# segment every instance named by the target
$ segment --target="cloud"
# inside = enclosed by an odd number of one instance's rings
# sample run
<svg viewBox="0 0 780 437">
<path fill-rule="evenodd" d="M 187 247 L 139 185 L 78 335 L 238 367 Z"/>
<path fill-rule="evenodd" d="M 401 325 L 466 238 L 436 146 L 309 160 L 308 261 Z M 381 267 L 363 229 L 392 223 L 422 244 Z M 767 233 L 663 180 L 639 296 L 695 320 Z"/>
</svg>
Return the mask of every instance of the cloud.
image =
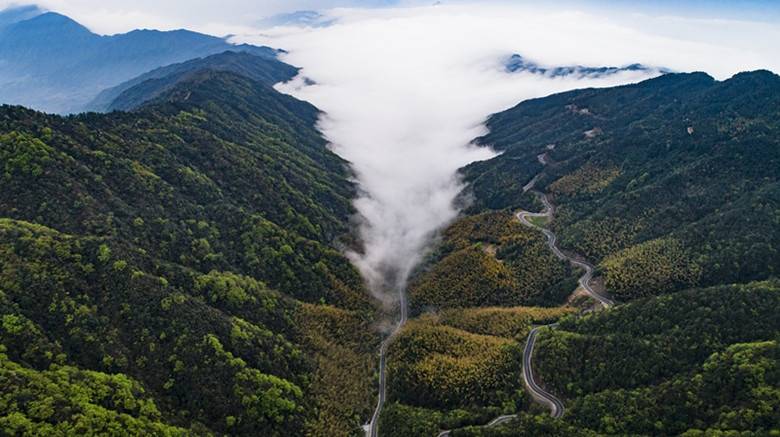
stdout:
<svg viewBox="0 0 780 437">
<path fill-rule="evenodd" d="M 291 52 L 285 60 L 304 69 L 300 78 L 277 88 L 313 103 L 325 112 L 319 127 L 332 144 L 333 150 L 351 162 L 363 193 L 355 202 L 362 221 L 360 232 L 365 244 L 365 252 L 350 254 L 377 295 L 390 303 L 422 257 L 435 234 L 458 215 L 454 200 L 463 187 L 456 170 L 469 163 L 495 156 L 492 150 L 472 146 L 469 141 L 485 132 L 483 123 L 488 115 L 515 105 L 519 101 L 575 88 L 613 85 L 638 81 L 653 75 L 646 72 L 626 72 L 603 78 L 546 77 L 530 74 L 507 74 L 500 61 L 515 52 L 546 65 L 620 66 L 635 62 L 671 68 L 679 71 L 706 70 L 722 79 L 743 69 L 779 68 L 776 48 L 749 43 L 761 38 L 776 38 L 777 28 L 738 22 L 741 36 L 727 42 L 716 35 L 726 23 L 703 20 L 655 17 L 646 22 L 634 16 L 611 17 L 578 11 L 544 11 L 527 7 L 461 5 L 387 10 L 340 9 L 330 12 L 340 19 L 337 25 L 322 29 L 281 29 L 249 40 L 283 47 Z M 302 76 L 313 79 L 316 85 L 305 85 Z"/>
<path fill-rule="evenodd" d="M 185 28 L 219 35 L 246 31 L 248 26 L 265 17 L 281 13 L 302 10 L 322 10 L 338 7 L 352 6 L 357 7 L 385 7 L 405 4 L 405 0 L 264 0 L 260 1 L 252 0 L 132 0 L 35 0 L 28 2 L 17 0 L 0 0 L 0 9 L 14 5 L 34 3 L 46 9 L 66 15 L 78 21 L 97 33 L 106 34 L 122 33 L 137 28 L 152 28 L 162 30 Z"/>
<path fill-rule="evenodd" d="M 363 193 L 355 203 L 362 219 L 361 234 L 366 251 L 351 255 L 377 295 L 390 301 L 422 258 L 434 234 L 458 215 L 454 200 L 463 187 L 456 170 L 471 162 L 492 157 L 495 152 L 469 144 L 472 139 L 484 133 L 483 123 L 487 116 L 526 99 L 575 88 L 613 85 L 638 81 L 653 75 L 646 72 L 626 72 L 603 78 L 546 77 L 530 74 L 507 74 L 500 61 L 515 52 L 546 65 L 620 66 L 636 62 L 684 71 L 705 69 L 722 78 L 743 69 L 779 66 L 773 53 L 757 51 L 743 37 L 735 45 L 715 44 L 693 30 L 678 34 L 673 30 L 691 25 L 716 31 L 711 22 L 654 18 L 662 32 L 655 34 L 607 17 L 575 11 L 542 11 L 524 7 L 462 5 L 389 10 L 333 10 L 340 23 L 327 29 L 281 29 L 258 40 L 290 50 L 287 61 L 303 68 L 302 73 L 317 83 L 304 87 L 300 79 L 278 88 L 311 102 L 326 112 L 319 126 L 331 143 L 334 151 L 351 162 Z M 777 30 L 761 28 L 760 37 Z"/>
<path fill-rule="evenodd" d="M 575 6 L 531 7 L 530 2 L 494 4 L 476 3 L 423 7 L 329 10 L 328 15 L 339 19 L 336 25 L 320 29 L 278 28 L 255 33 L 246 27 L 265 16 L 302 9 L 325 9 L 341 6 L 409 6 L 419 1 L 287 0 L 160 1 L 156 0 L 42 0 L 43 5 L 76 18 L 99 32 L 112 33 L 136 27 L 176 28 L 181 26 L 219 34 L 245 33 L 237 40 L 271 45 L 289 50 L 288 62 L 304 68 L 302 73 L 317 83 L 306 87 L 301 79 L 279 88 L 311 102 L 326 112 L 319 125 L 337 153 L 351 161 L 363 194 L 356 200 L 366 252 L 351 255 L 377 294 L 391 300 L 423 255 L 434 234 L 459 214 L 453 200 L 463 187 L 457 176 L 457 169 L 473 161 L 493 157 L 492 150 L 471 146 L 469 141 L 484 133 L 483 123 L 487 116 L 529 98 L 585 86 L 606 86 L 637 81 L 648 77 L 647 72 L 627 72 L 603 78 L 543 77 L 531 74 L 507 74 L 500 62 L 516 52 L 541 65 L 619 66 L 634 63 L 664 67 L 679 71 L 705 70 L 721 80 L 741 70 L 765 68 L 780 72 L 780 58 L 776 42 L 780 40 L 777 23 L 701 17 L 688 10 L 683 17 L 590 7 L 588 2 L 571 2 Z"/>
</svg>

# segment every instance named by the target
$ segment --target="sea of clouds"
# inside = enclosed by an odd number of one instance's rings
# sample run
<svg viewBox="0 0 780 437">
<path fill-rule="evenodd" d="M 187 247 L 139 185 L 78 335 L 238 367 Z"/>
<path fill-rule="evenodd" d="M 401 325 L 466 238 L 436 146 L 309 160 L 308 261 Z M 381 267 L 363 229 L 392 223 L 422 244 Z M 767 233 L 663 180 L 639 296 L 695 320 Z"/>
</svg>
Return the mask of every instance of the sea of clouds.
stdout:
<svg viewBox="0 0 780 437">
<path fill-rule="evenodd" d="M 459 5 L 388 9 L 342 9 L 329 11 L 336 24 L 323 28 L 280 28 L 265 30 L 259 35 L 242 36 L 239 40 L 281 47 L 289 51 L 284 60 L 303 69 L 297 79 L 276 88 L 312 103 L 325 112 L 318 125 L 335 152 L 350 162 L 362 194 L 355 200 L 364 250 L 349 254 L 378 298 L 392 305 L 438 231 L 456 218 L 459 212 L 454 200 L 464 187 L 456 170 L 469 163 L 494 157 L 495 151 L 474 146 L 470 141 L 485 133 L 484 122 L 489 115 L 508 108 L 523 100 L 577 88 L 611 86 L 635 82 L 657 75 L 659 71 L 624 72 L 606 77 L 551 77 L 525 73 L 507 73 L 503 63 L 513 52 L 544 65 L 620 66 L 635 63 L 681 71 L 703 70 L 721 79 L 746 69 L 778 67 L 773 48 L 744 36 L 725 44 L 717 31 L 723 22 L 685 18 L 625 16 L 619 19 L 581 11 L 554 11 L 504 5 Z M 761 33 L 778 36 L 777 28 L 763 27 Z M 747 23 L 735 22 L 731 25 L 756 30 Z"/>
</svg>

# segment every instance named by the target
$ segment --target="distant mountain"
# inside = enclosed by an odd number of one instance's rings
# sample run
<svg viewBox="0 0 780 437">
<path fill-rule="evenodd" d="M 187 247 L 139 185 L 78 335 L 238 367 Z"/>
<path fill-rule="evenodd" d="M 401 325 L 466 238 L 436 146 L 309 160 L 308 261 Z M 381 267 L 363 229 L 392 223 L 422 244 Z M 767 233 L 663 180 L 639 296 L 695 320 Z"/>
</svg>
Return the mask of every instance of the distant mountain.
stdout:
<svg viewBox="0 0 780 437">
<path fill-rule="evenodd" d="M 26 6 L 18 6 L 10 7 L 1 11 L 0 12 L 0 29 L 17 22 L 29 19 L 44 13 L 41 9 L 33 5 L 28 5 Z"/>
<path fill-rule="evenodd" d="M 161 95 L 198 72 L 203 70 L 226 71 L 238 74 L 268 85 L 272 85 L 278 82 L 289 80 L 297 74 L 298 69 L 275 59 L 259 56 L 244 52 L 235 52 L 229 51 L 223 53 L 158 68 L 100 93 L 86 108 L 91 111 L 106 112 L 114 110 L 130 110 Z"/>
<path fill-rule="evenodd" d="M 141 30 L 110 36 L 98 35 L 66 16 L 51 12 L 44 13 L 37 8 L 30 6 L 4 10 L 0 15 L 0 102 L 18 104 L 49 112 L 66 113 L 81 111 L 100 91 L 117 85 L 150 70 L 167 65 L 230 50 L 250 51 L 257 55 L 272 58 L 278 53 L 271 48 L 232 44 L 224 39 L 185 30 L 167 31 Z"/>
<path fill-rule="evenodd" d="M 269 28 L 281 26 L 302 27 L 326 27 L 332 24 L 335 20 L 324 15 L 316 11 L 306 10 L 289 13 L 285 13 L 267 17 L 257 22 L 256 25 L 261 28 Z"/>
<path fill-rule="evenodd" d="M 630 71 L 638 71 L 649 72 L 656 71 L 660 73 L 670 73 L 669 69 L 651 67 L 636 63 L 621 67 L 590 67 L 578 65 L 570 66 L 556 66 L 554 67 L 542 66 L 518 54 L 514 54 L 509 58 L 505 64 L 506 70 L 513 73 L 520 72 L 525 72 L 552 77 L 575 76 L 580 78 L 585 77 L 593 78 L 598 77 L 607 76 L 621 72 Z"/>
</svg>

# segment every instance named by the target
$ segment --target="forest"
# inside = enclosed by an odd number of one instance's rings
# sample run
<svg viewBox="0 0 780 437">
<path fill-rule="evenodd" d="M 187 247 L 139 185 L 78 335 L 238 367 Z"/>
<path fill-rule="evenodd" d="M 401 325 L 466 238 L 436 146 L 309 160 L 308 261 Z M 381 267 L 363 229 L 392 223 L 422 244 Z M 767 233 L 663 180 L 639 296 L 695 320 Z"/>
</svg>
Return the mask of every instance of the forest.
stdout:
<svg viewBox="0 0 780 437">
<path fill-rule="evenodd" d="M 329 151 L 314 126 L 319 113 L 313 106 L 276 92 L 268 83 L 234 72 L 206 68 L 174 77 L 133 111 L 60 117 L 13 106 L 0 106 L 0 212 L 0 361 L 1 434 L 72 435 L 85 432 L 146 435 L 355 435 L 374 398 L 374 356 L 379 337 L 372 328 L 376 310 L 357 271 L 336 247 L 349 239 L 348 221 L 354 189 L 345 162 Z M 252 60 L 243 71 L 263 71 L 257 63 L 278 61 Z M 124 91 L 138 96 L 150 90 L 145 81 L 143 91 Z M 239 63 L 252 57 L 235 55 Z"/>
<path fill-rule="evenodd" d="M 612 88 L 578 90 L 524 102 L 487 120 L 490 133 L 476 141 L 501 151 L 498 157 L 466 166 L 461 173 L 469 184 L 460 199 L 468 206 L 461 217 L 443 232 L 440 241 L 410 282 L 410 302 L 418 317 L 404 330 L 390 354 L 391 383 L 404 388 L 393 393 L 382 423 L 388 436 L 433 435 L 450 428 L 452 436 L 594 436 L 615 435 L 754 436 L 775 435 L 780 427 L 780 370 L 778 358 L 780 288 L 777 281 L 780 253 L 780 76 L 757 70 L 719 82 L 702 73 L 668 74 L 636 84 Z M 589 312 L 590 302 L 571 296 L 580 272 L 554 258 L 540 231 L 522 226 L 514 216 L 518 210 L 541 211 L 538 196 L 523 187 L 537 176 L 535 189 L 546 194 L 554 206 L 554 220 L 536 222 L 558 234 L 560 249 L 594 263 L 596 280 L 619 305 L 605 311 Z M 548 411 L 520 392 L 513 396 L 510 389 L 522 390 L 520 357 L 509 366 L 505 357 L 522 350 L 529 327 L 558 321 L 557 327 L 540 330 L 533 358 L 536 380 L 562 400 L 566 408 L 563 420 L 550 419 Z M 480 427 L 499 415 L 517 413 L 517 418 L 502 426 Z M 515 311 L 550 315 L 522 322 Z M 499 379 L 509 371 L 514 380 Z M 477 385 L 463 375 L 475 375 Z"/>
<path fill-rule="evenodd" d="M 778 169 L 780 161 L 780 77 L 766 70 L 738 74 L 721 83 L 702 73 L 668 74 L 636 84 L 604 89 L 583 89 L 527 101 L 488 119 L 489 133 L 478 141 L 505 152 L 494 159 L 469 165 L 463 172 L 475 200 L 470 211 L 538 208 L 529 193 L 522 194 L 523 184 L 542 171 L 537 187 L 548 193 L 558 207 L 552 227 L 560 235 L 562 246 L 599 264 L 609 288 L 620 301 L 681 290 L 685 288 L 759 280 L 777 276 L 780 263 L 780 190 Z M 543 167 L 535 157 L 544 152 L 548 165 Z"/>
</svg>

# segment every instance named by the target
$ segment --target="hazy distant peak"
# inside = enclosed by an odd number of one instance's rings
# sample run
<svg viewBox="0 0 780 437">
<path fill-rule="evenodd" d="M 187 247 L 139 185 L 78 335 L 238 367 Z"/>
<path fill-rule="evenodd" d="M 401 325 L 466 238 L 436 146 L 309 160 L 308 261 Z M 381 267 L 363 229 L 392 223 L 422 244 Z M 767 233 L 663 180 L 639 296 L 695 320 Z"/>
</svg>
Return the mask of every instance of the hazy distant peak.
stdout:
<svg viewBox="0 0 780 437">
<path fill-rule="evenodd" d="M 268 28 L 284 26 L 297 27 L 327 27 L 334 23 L 336 20 L 325 15 L 317 11 L 309 10 L 303 10 L 290 13 L 283 13 L 264 18 L 256 23 L 256 26 L 260 28 Z"/>
<path fill-rule="evenodd" d="M 45 11 L 35 5 L 26 5 L 22 6 L 15 6 L 9 7 L 0 11 L 0 28 L 22 21 L 27 20 L 45 13 Z"/>
<path fill-rule="evenodd" d="M 505 67 L 508 72 L 524 72 L 551 77 L 561 77 L 565 76 L 588 77 L 592 78 L 606 76 L 626 71 L 636 71 L 668 73 L 672 71 L 667 69 L 648 66 L 639 63 L 635 63 L 619 67 L 609 66 L 594 67 L 578 65 L 564 66 L 543 66 L 518 54 L 513 54 L 505 63 Z"/>
</svg>

